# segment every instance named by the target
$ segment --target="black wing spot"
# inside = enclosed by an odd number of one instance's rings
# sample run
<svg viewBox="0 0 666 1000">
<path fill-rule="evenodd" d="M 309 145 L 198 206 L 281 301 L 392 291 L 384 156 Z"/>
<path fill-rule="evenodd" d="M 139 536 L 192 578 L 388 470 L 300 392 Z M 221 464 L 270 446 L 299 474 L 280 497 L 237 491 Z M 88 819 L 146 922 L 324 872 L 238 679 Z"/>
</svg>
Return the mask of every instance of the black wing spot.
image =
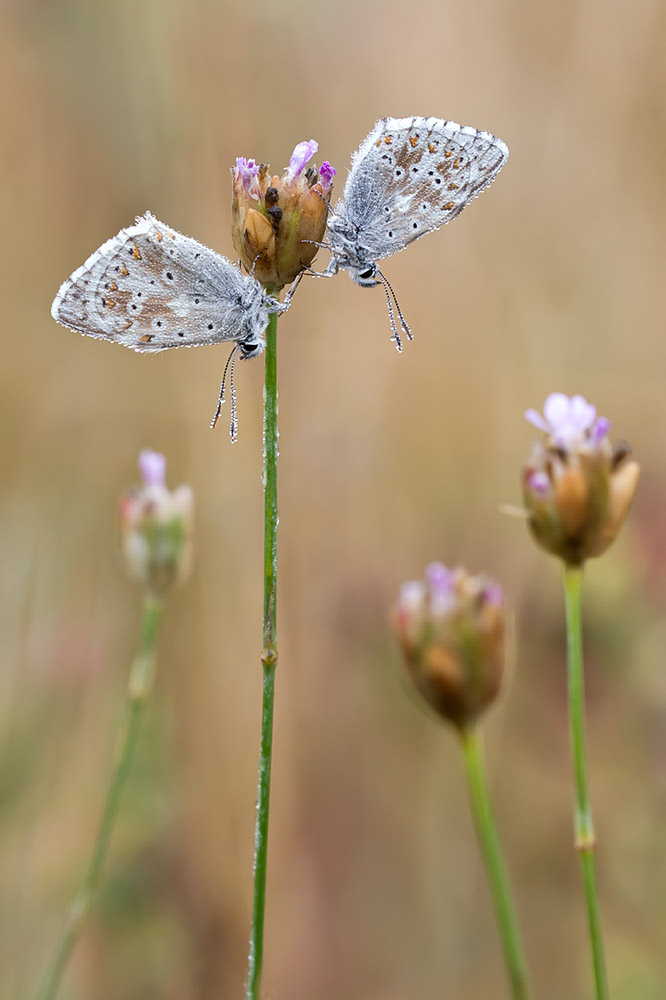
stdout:
<svg viewBox="0 0 666 1000">
<path fill-rule="evenodd" d="M 213 330 L 213 324 L 211 323 L 207 326 L 208 330 Z"/>
<path fill-rule="evenodd" d="M 441 177 L 440 179 L 439 177 L 435 179 L 435 183 L 439 185 L 440 183 L 441 185 Z"/>
<path fill-rule="evenodd" d="M 167 271 L 166 274 L 166 278 L 171 281 L 172 279 L 173 281 L 173 274 L 169 271 Z"/>
<path fill-rule="evenodd" d="M 178 331 L 177 336 L 183 338 L 185 335 L 184 331 Z"/>
<path fill-rule="evenodd" d="M 415 222 L 413 224 L 413 229 L 418 229 L 418 224 L 419 223 Z"/>
<path fill-rule="evenodd" d="M 388 235 L 389 238 L 393 238 L 393 231 L 389 231 L 387 235 Z"/>
</svg>

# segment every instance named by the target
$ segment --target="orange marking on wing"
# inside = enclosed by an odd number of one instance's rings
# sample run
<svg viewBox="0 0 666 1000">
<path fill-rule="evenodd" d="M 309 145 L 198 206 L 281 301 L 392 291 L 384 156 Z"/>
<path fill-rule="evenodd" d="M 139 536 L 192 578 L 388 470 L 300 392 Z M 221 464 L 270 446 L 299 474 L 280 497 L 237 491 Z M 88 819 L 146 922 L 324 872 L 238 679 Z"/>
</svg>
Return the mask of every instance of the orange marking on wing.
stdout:
<svg viewBox="0 0 666 1000">
<path fill-rule="evenodd" d="M 459 186 L 455 182 L 454 184 L 453 182 L 449 184 L 448 189 L 451 190 L 457 190 Z"/>
<path fill-rule="evenodd" d="M 416 147 L 418 140 L 418 135 L 414 136 L 409 137 L 410 145 L 411 143 L 412 148 Z"/>
<path fill-rule="evenodd" d="M 460 161 L 459 158 L 456 157 L 453 164 L 454 169 L 459 169 L 460 165 Z"/>
<path fill-rule="evenodd" d="M 444 156 L 447 158 L 449 158 L 454 154 L 450 151 L 445 151 Z"/>
<path fill-rule="evenodd" d="M 140 342 L 145 343 L 150 343 L 154 337 L 154 335 L 152 334 L 145 334 L 140 337 Z"/>
<path fill-rule="evenodd" d="M 161 232 L 156 230 L 155 233 L 157 239 L 160 243 L 163 239 L 163 237 Z"/>
<path fill-rule="evenodd" d="M 176 238 L 176 234 L 172 233 L 167 234 L 169 235 L 172 240 L 175 240 Z"/>
<path fill-rule="evenodd" d="M 376 146 L 379 147 L 381 146 L 381 139 L 377 140 Z"/>
<path fill-rule="evenodd" d="M 124 263 L 123 263 L 121 272 L 123 276 L 128 276 L 129 272 Z"/>
<path fill-rule="evenodd" d="M 133 255 L 136 260 L 142 260 L 142 258 L 141 254 L 137 245 L 135 243 L 133 250 Z"/>
<path fill-rule="evenodd" d="M 390 145 L 392 142 L 392 137 L 390 136 L 386 136 L 384 139 L 385 144 Z"/>
<path fill-rule="evenodd" d="M 118 290 L 118 287 L 114 281 L 112 280 L 109 285 L 109 290 L 114 291 Z"/>
<path fill-rule="evenodd" d="M 452 210 L 455 206 L 455 202 L 451 201 L 447 203 L 442 207 L 446 210 Z"/>
<path fill-rule="evenodd" d="M 120 332 L 122 333 L 130 329 L 130 328 L 133 324 L 134 321 L 130 319 L 126 319 L 125 324 Z"/>
<path fill-rule="evenodd" d="M 106 298 L 102 298 L 102 305 L 106 307 L 111 308 L 115 307 L 116 303 L 115 301 Z"/>
<path fill-rule="evenodd" d="M 430 142 L 428 146 L 430 153 L 434 153 L 436 150 L 436 146 L 435 146 L 432 144 Z"/>
</svg>

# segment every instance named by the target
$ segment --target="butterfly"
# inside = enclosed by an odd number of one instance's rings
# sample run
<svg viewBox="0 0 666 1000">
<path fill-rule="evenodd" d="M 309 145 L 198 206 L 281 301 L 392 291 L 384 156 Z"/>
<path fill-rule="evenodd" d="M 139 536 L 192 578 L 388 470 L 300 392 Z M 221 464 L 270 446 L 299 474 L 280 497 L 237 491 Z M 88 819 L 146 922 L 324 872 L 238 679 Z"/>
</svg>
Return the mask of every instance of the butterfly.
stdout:
<svg viewBox="0 0 666 1000">
<path fill-rule="evenodd" d="M 154 353 L 171 348 L 200 346 L 235 340 L 237 346 L 231 357 L 238 352 L 242 358 L 256 357 L 264 350 L 264 335 L 270 314 L 284 311 L 286 306 L 267 294 L 254 276 L 244 274 L 228 260 L 192 238 L 182 235 L 147 213 L 101 246 L 62 284 L 52 304 L 51 313 L 55 320 L 65 327 L 89 336 L 120 344 L 140 353 Z M 224 379 L 218 408 L 212 424 L 216 423 L 224 392 Z"/>
<path fill-rule="evenodd" d="M 436 118 L 412 117 L 403 119 L 387 118 L 379 120 L 353 156 L 343 195 L 329 215 L 326 247 L 332 253 L 331 260 L 324 274 L 330 275 L 346 269 L 357 284 L 368 287 L 381 283 L 386 293 L 393 336 L 399 351 L 401 343 L 394 316 L 391 295 L 395 303 L 402 330 L 412 340 L 411 331 L 403 317 L 392 289 L 376 262 L 402 250 L 417 239 L 453 220 L 496 176 L 508 158 L 508 148 L 502 140 L 485 131 Z"/>
<path fill-rule="evenodd" d="M 52 304 L 51 315 L 63 326 L 86 335 L 120 344 L 141 353 L 155 353 L 169 348 L 202 346 L 227 341 L 236 341 L 243 357 L 255 357 L 264 349 L 263 336 L 270 314 L 283 311 L 284 306 L 268 295 L 253 277 L 244 274 L 228 260 L 192 238 L 182 235 L 147 213 L 99 248 L 62 284 Z"/>
</svg>

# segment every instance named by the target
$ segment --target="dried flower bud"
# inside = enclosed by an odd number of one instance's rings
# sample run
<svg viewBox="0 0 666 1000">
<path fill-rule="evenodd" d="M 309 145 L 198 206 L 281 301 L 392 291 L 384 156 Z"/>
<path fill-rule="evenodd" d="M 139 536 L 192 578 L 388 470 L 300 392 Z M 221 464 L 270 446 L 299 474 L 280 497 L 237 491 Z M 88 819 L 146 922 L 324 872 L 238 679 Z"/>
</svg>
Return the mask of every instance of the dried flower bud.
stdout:
<svg viewBox="0 0 666 1000">
<path fill-rule="evenodd" d="M 544 416 L 530 409 L 525 414 L 527 420 L 546 434 L 545 440 L 534 445 L 530 458 L 522 470 L 523 497 L 530 529 L 536 541 L 549 552 L 560 557 L 569 565 L 579 566 L 588 558 L 601 555 L 612 543 L 626 517 L 638 483 L 640 466 L 630 458 L 630 450 L 624 442 L 613 448 L 608 437 L 610 421 L 596 415 L 596 408 L 580 396 L 569 397 L 560 393 L 552 393 L 544 403 Z"/>
<path fill-rule="evenodd" d="M 306 165 L 318 149 L 316 141 L 310 140 L 297 144 L 282 178 L 270 175 L 269 167 L 244 158 L 238 158 L 232 171 L 233 183 L 232 210 L 232 236 L 234 245 L 246 270 L 251 273 L 268 289 L 275 292 L 294 280 L 300 271 L 314 259 L 325 231 L 333 178 L 336 172 L 326 161 L 319 172 L 314 166 L 306 170 Z"/>
<path fill-rule="evenodd" d="M 189 572 L 191 564 L 192 548 L 193 494 L 189 486 L 182 485 L 170 492 L 165 484 L 166 460 L 163 455 L 144 448 L 139 457 L 139 465 L 143 486 L 130 488 L 120 499 L 120 518 L 122 550 L 129 574 L 138 580 L 147 593 L 156 597 L 162 596 L 174 583 L 182 581 Z"/>
<path fill-rule="evenodd" d="M 422 697 L 442 717 L 461 729 L 468 727 L 495 699 L 499 691 L 505 664 L 505 619 L 503 590 L 487 576 L 470 576 L 462 567 L 450 570 L 440 563 L 431 563 L 426 570 L 426 582 L 411 582 L 403 585 L 393 615 L 394 630 L 402 649 L 410 676 Z"/>
</svg>

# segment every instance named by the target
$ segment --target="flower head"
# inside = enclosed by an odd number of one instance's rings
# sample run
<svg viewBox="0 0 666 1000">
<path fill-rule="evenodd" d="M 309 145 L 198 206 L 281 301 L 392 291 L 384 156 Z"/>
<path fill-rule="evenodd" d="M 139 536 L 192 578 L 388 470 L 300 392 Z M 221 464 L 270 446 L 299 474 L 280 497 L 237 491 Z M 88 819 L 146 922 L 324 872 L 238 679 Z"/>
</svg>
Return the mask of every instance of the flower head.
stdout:
<svg viewBox="0 0 666 1000">
<path fill-rule="evenodd" d="M 441 716 L 462 729 L 473 723 L 481 712 L 491 704 L 499 692 L 504 666 L 505 603 L 502 588 L 487 576 L 472 576 L 461 567 L 451 570 L 440 563 L 431 563 L 426 570 L 426 582 L 410 582 L 402 586 L 393 615 L 393 625 L 411 677 L 420 694 Z"/>
<path fill-rule="evenodd" d="M 238 158 L 233 169 L 232 226 L 233 242 L 244 266 L 272 293 L 294 280 L 301 270 L 312 262 L 325 232 L 328 208 L 335 171 L 326 161 L 320 171 L 307 165 L 318 149 L 316 140 L 308 140 L 297 144 L 282 178 L 271 174 L 266 164 L 257 165 L 253 159 Z"/>
<path fill-rule="evenodd" d="M 596 408 L 581 396 L 568 397 L 560 393 L 553 393 L 546 399 L 543 417 L 533 409 L 524 414 L 527 420 L 546 434 L 545 439 L 534 446 L 531 456 L 522 471 L 523 496 L 531 531 L 538 543 L 548 551 L 559 556 L 569 565 L 580 565 L 588 558 L 600 555 L 610 546 L 625 519 L 637 486 L 640 468 L 630 457 L 630 449 L 624 443 L 613 448 L 608 435 L 610 423 L 606 418 L 597 416 Z"/>
<path fill-rule="evenodd" d="M 153 596 L 161 596 L 175 583 L 184 579 L 190 569 L 192 548 L 193 494 L 189 486 L 180 486 L 170 492 L 165 484 L 166 460 L 162 454 L 145 449 L 139 455 L 139 468 L 142 480 L 142 486 L 130 488 L 120 499 L 120 521 L 122 548 L 129 574 L 139 581 L 147 593 Z"/>
</svg>

